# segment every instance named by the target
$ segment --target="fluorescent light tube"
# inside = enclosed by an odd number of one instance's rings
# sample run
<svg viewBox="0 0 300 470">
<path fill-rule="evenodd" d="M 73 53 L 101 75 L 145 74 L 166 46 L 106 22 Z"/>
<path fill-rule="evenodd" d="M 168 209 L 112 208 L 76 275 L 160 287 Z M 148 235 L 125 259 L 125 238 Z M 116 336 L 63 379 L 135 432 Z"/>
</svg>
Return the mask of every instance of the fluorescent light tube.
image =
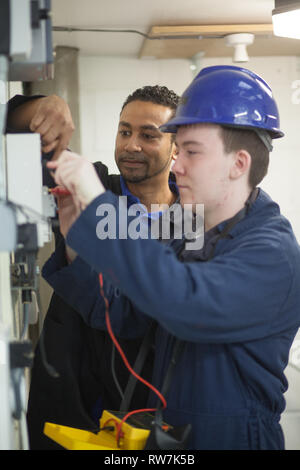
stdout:
<svg viewBox="0 0 300 470">
<path fill-rule="evenodd" d="M 275 35 L 283 37 L 300 39 L 300 3 L 296 4 L 294 3 L 288 6 L 281 8 L 275 8 L 272 13 L 273 29 Z"/>
</svg>

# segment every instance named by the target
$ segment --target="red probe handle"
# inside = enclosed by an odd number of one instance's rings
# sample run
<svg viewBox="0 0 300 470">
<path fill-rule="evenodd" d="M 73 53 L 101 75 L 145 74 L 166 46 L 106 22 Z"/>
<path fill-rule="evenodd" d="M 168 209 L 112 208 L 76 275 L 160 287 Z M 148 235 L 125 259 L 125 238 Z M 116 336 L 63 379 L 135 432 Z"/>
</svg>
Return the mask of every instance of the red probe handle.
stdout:
<svg viewBox="0 0 300 470">
<path fill-rule="evenodd" d="M 69 195 L 71 194 L 67 189 L 59 187 L 60 186 L 58 186 L 54 188 L 50 188 L 49 191 L 51 194 L 56 195 Z"/>
</svg>

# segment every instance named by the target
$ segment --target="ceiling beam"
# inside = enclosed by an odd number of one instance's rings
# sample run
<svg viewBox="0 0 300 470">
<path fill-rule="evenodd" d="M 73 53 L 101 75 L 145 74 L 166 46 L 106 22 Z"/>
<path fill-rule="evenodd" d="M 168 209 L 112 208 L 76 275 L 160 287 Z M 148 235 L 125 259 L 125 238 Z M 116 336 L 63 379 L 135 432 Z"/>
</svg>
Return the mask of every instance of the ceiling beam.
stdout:
<svg viewBox="0 0 300 470">
<path fill-rule="evenodd" d="M 230 34 L 241 33 L 251 33 L 255 35 L 254 43 L 248 47 L 249 51 L 249 55 L 253 56 L 300 55 L 300 41 L 296 39 L 292 39 L 277 37 L 273 34 L 273 25 L 272 24 L 227 24 L 217 25 L 165 26 L 153 26 L 143 43 L 139 54 L 139 58 L 155 58 L 159 59 L 180 58 L 190 59 L 197 53 L 202 52 L 207 57 L 228 57 L 232 56 L 232 48 L 227 47 L 225 37 Z"/>
<path fill-rule="evenodd" d="M 159 37 L 163 38 L 164 37 L 174 36 L 178 37 L 183 36 L 214 36 L 218 35 L 222 36 L 237 33 L 252 33 L 256 35 L 261 34 L 268 34 L 273 33 L 273 26 L 271 22 L 270 24 L 232 24 L 210 25 L 201 25 L 179 26 L 152 26 L 149 36 L 153 38 Z"/>
</svg>

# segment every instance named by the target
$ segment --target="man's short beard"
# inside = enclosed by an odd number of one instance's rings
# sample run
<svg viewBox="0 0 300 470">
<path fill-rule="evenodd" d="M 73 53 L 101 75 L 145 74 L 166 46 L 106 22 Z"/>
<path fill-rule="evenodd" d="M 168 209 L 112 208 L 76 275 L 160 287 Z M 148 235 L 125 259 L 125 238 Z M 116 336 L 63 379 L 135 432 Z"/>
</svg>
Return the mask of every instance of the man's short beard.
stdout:
<svg viewBox="0 0 300 470">
<path fill-rule="evenodd" d="M 129 183 L 140 183 L 147 180 L 148 179 L 155 177 L 165 171 L 166 167 L 169 165 L 170 161 L 167 161 L 165 165 L 159 170 L 156 173 L 152 174 L 146 174 L 139 176 L 135 176 L 129 177 L 123 176 L 125 175 L 121 173 L 122 176 L 125 181 Z"/>
<path fill-rule="evenodd" d="M 146 175 L 127 177 L 123 174 L 121 173 L 122 176 L 125 181 L 125 182 L 130 183 L 140 183 L 152 177 L 146 174 Z"/>
<path fill-rule="evenodd" d="M 132 183 L 141 183 L 146 180 L 154 177 L 165 171 L 166 168 L 170 165 L 171 161 L 171 153 L 170 156 L 161 169 L 159 169 L 156 173 L 152 174 L 148 174 L 148 166 L 147 164 L 147 169 L 145 174 L 143 175 L 129 176 L 124 175 L 119 166 L 119 161 L 118 163 L 117 159 L 115 155 L 115 160 L 117 164 L 119 170 L 125 182 Z M 170 151 L 172 146 L 171 144 Z"/>
</svg>

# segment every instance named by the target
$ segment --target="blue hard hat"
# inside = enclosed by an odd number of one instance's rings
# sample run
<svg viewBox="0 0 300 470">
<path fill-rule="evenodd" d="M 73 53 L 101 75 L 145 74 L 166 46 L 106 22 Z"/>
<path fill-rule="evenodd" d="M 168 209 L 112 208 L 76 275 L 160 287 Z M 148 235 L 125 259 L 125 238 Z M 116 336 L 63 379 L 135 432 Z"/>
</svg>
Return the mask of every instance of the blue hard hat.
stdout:
<svg viewBox="0 0 300 470">
<path fill-rule="evenodd" d="M 175 117 L 159 128 L 164 132 L 176 133 L 179 126 L 200 123 L 212 123 L 231 127 L 248 128 L 255 130 L 261 134 L 267 132 L 272 139 L 283 137 L 284 133 L 280 130 L 278 109 L 269 86 L 264 80 L 253 72 L 244 68 L 224 65 L 226 66 L 213 66 L 202 69 L 182 95 Z"/>
</svg>

